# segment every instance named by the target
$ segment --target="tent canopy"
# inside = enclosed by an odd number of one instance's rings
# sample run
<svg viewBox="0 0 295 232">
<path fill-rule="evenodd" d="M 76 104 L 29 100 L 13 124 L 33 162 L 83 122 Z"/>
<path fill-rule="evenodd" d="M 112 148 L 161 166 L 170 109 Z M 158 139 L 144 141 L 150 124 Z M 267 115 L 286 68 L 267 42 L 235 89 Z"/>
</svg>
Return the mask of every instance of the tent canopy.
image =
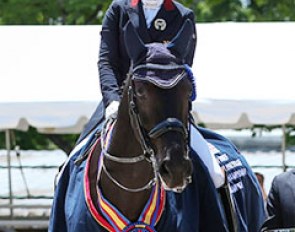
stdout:
<svg viewBox="0 0 295 232">
<path fill-rule="evenodd" d="M 209 128 L 214 129 L 236 129 L 251 128 L 256 125 L 279 127 L 283 125 L 295 125 L 295 101 L 291 101 L 253 100 L 199 100 L 193 104 L 193 115 L 196 121 L 203 123 Z"/>
<path fill-rule="evenodd" d="M 256 124 L 263 125 L 274 125 L 295 124 L 295 93 L 292 81 L 295 75 L 294 66 L 294 59 L 291 55 L 295 54 L 295 23 L 208 23 L 197 24 L 198 42 L 193 68 L 196 79 L 198 98 L 193 105 L 194 116 L 197 120 L 212 128 L 248 128 Z M 1 26 L 0 31 L 0 130 L 13 129 L 19 129 L 26 130 L 30 125 L 45 133 L 79 133 L 91 115 L 101 98 L 98 76 L 97 64 L 101 26 Z"/>
<path fill-rule="evenodd" d="M 97 63 L 100 27 L 98 26 L 2 26 L 0 29 L 0 82 L 1 89 L 0 94 L 0 130 L 11 129 L 27 130 L 29 125 L 37 128 L 40 132 L 47 133 L 79 133 L 95 109 L 97 104 L 101 99 L 100 88 L 98 78 Z"/>
</svg>

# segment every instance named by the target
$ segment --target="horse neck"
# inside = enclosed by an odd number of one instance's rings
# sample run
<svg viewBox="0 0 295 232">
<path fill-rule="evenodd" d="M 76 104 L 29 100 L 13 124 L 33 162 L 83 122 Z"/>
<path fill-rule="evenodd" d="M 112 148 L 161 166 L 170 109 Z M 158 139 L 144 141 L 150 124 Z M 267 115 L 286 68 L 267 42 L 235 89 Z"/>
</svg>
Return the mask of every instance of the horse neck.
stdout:
<svg viewBox="0 0 295 232">
<path fill-rule="evenodd" d="M 139 155 L 143 153 L 140 143 L 136 137 L 135 133 L 131 125 L 129 117 L 129 110 L 128 97 L 124 93 L 119 109 L 116 123 L 112 133 L 111 143 L 107 151 L 111 154 L 118 157 L 130 157 Z M 151 190 L 146 190 L 135 193 L 129 192 L 120 188 L 116 185 L 102 172 L 100 184 L 105 197 L 123 213 L 129 220 L 134 221 L 138 219 L 150 195 Z M 113 177 L 120 183 L 131 188 L 136 188 L 144 186 L 147 183 L 153 178 L 153 170 L 149 162 L 143 161 L 132 164 L 125 164 L 119 163 L 105 159 L 104 161 L 106 167 Z"/>
</svg>

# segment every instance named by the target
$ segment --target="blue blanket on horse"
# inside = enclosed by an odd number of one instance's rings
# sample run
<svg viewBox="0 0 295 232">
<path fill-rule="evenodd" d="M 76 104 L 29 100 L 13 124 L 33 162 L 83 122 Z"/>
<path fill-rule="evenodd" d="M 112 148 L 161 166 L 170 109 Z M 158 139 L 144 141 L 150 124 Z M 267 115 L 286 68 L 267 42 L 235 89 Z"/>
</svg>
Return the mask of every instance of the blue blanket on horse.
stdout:
<svg viewBox="0 0 295 232">
<path fill-rule="evenodd" d="M 220 203 L 218 194 L 211 180 L 207 169 L 196 153 L 192 150 L 190 155 L 193 162 L 193 166 L 194 170 L 192 178 L 193 180 L 182 193 L 166 192 L 166 199 L 165 208 L 155 228 L 158 232 L 196 232 L 200 231 L 209 232 L 229 231 L 224 219 L 225 215 Z M 54 232 L 81 232 L 108 231 L 103 224 L 104 218 L 98 209 L 94 210 L 92 201 L 89 197 L 88 191 L 85 180 L 85 173 L 87 172 L 88 150 L 97 138 L 94 132 L 80 143 L 73 151 L 70 157 L 64 166 L 57 185 L 50 220 L 49 231 Z M 265 217 L 263 203 L 259 186 L 254 175 L 243 157 L 228 140 L 208 130 L 198 128 L 203 137 L 211 144 L 211 147 L 220 164 L 226 171 L 231 191 L 237 214 L 239 231 L 244 232 L 258 232 Z M 256 200 L 261 198 L 261 202 Z"/>
<path fill-rule="evenodd" d="M 211 144 L 211 150 L 213 150 L 215 156 L 219 162 L 219 164 L 226 172 L 228 182 L 230 186 L 230 190 L 233 202 L 234 202 L 238 223 L 238 231 L 245 232 L 257 232 L 261 230 L 261 227 L 266 217 L 263 199 L 260 187 L 256 177 L 245 159 L 231 142 L 222 136 L 206 129 L 202 128 L 198 128 L 201 133 L 208 143 Z"/>
</svg>

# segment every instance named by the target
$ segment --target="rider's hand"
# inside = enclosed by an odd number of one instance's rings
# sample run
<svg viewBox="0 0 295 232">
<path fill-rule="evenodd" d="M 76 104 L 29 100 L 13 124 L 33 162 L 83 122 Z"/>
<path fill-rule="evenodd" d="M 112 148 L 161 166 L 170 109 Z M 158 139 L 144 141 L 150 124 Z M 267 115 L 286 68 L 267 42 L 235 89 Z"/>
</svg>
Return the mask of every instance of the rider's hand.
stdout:
<svg viewBox="0 0 295 232">
<path fill-rule="evenodd" d="M 110 118 L 109 117 L 114 115 L 114 117 L 117 113 L 119 105 L 119 101 L 112 101 L 107 107 L 105 113 L 106 118 Z"/>
</svg>

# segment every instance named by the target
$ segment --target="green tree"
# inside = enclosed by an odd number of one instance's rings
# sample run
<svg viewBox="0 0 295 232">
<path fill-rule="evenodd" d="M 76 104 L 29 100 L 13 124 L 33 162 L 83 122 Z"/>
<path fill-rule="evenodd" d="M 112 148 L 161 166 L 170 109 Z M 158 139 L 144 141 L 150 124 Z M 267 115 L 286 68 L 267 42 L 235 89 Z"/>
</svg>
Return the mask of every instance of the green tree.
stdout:
<svg viewBox="0 0 295 232">
<path fill-rule="evenodd" d="M 58 148 L 63 150 L 67 154 L 69 154 L 73 147 L 74 147 L 75 143 L 78 138 L 77 134 L 60 135 L 54 134 L 40 134 L 34 127 L 30 127 L 28 131 L 22 132 L 24 131 L 12 130 L 10 131 L 11 143 L 11 147 L 13 150 L 16 145 L 20 145 L 20 148 L 24 150 L 34 149 L 35 150 L 40 150 L 44 149 L 49 150 Z M 5 138 L 5 132 L 0 132 L 0 149 L 6 149 Z"/>
<path fill-rule="evenodd" d="M 0 0 L 0 24 L 5 25 L 54 25 L 58 24 L 65 25 L 77 25 L 100 24 L 102 20 L 103 14 L 109 5 L 112 0 L 87 0 L 83 1 L 77 0 L 52 0 L 48 1 L 40 0 Z"/>
<path fill-rule="evenodd" d="M 54 25 L 58 24 L 67 25 L 80 25 L 101 24 L 105 12 L 112 0 L 52 0 L 48 1 L 40 0 L 0 0 L 0 24 L 5 25 Z M 181 2 L 188 7 L 195 11 L 197 22 L 211 22 L 234 21 L 250 22 L 259 21 L 295 21 L 295 0 L 230 0 L 182 0 Z"/>
<path fill-rule="evenodd" d="M 184 4 L 194 10 L 198 22 L 212 22 L 235 21 L 242 22 L 275 21 L 295 21 L 295 0 L 279 0 L 281 1 L 273 0 L 230 0 L 232 1 L 224 0 L 183 0 Z"/>
</svg>

